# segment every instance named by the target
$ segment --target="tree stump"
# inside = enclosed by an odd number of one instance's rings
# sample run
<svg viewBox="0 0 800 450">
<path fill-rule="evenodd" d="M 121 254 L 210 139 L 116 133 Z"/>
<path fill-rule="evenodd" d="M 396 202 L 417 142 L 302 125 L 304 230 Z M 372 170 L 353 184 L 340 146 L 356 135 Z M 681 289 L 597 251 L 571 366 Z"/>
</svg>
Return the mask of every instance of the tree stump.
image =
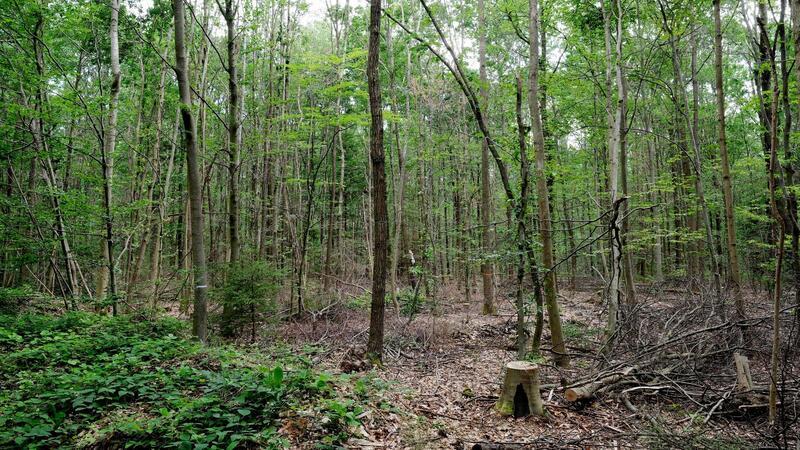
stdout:
<svg viewBox="0 0 800 450">
<path fill-rule="evenodd" d="M 745 356 L 738 353 L 733 353 L 737 375 L 737 390 L 741 392 L 750 392 L 753 388 L 753 383 L 748 358 Z"/>
<path fill-rule="evenodd" d="M 502 414 L 517 417 L 521 417 L 533 414 L 541 416 L 545 414 L 540 394 L 539 373 L 538 365 L 524 361 L 511 361 L 506 364 L 505 376 L 501 395 L 496 405 L 496 409 Z"/>
</svg>

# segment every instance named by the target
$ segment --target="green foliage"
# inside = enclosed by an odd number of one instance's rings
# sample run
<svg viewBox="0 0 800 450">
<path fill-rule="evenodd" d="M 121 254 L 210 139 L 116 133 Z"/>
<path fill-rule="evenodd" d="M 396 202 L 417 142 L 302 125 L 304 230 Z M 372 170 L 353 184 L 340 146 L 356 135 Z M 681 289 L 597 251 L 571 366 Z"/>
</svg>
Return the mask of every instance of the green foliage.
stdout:
<svg viewBox="0 0 800 450">
<path fill-rule="evenodd" d="M 334 445 L 347 437 L 348 427 L 355 425 L 362 408 L 349 400 L 336 399 L 330 376 L 309 371 L 308 362 L 301 358 L 284 358 L 267 367 L 252 361 L 265 359 L 260 355 L 249 355 L 229 347 L 207 348 L 184 338 L 185 324 L 176 320 L 136 321 L 128 317 L 114 318 L 83 313 L 71 313 L 59 318 L 32 315 L 0 317 L 0 447 L 52 448 L 84 446 L 115 446 L 124 444 L 125 448 L 234 448 L 247 445 L 272 448 L 287 446 L 286 440 L 277 433 L 282 415 L 293 409 L 311 409 L 325 415 L 325 444 Z"/>
<path fill-rule="evenodd" d="M 346 306 L 351 309 L 358 310 L 368 310 L 370 306 L 371 298 L 371 293 L 365 292 L 360 295 L 351 297 L 347 300 Z"/>
<path fill-rule="evenodd" d="M 583 341 L 589 340 L 602 334 L 603 330 L 599 328 L 594 328 L 582 323 L 581 323 L 568 320 L 563 323 L 562 328 L 564 336 L 569 339 Z"/>
<path fill-rule="evenodd" d="M 415 295 L 414 289 L 408 288 L 404 288 L 399 291 L 397 295 L 401 310 L 401 314 L 405 316 L 412 316 L 420 313 L 428 302 L 425 296 L 422 292 L 419 292 Z"/>
<path fill-rule="evenodd" d="M 280 287 L 280 283 L 283 273 L 262 261 L 256 261 L 238 264 L 227 271 L 227 276 L 221 287 L 215 290 L 213 294 L 225 307 L 230 312 L 228 316 L 222 318 L 223 326 L 232 330 L 249 320 L 254 322 L 257 314 L 274 312 L 276 306 L 275 297 Z"/>
<path fill-rule="evenodd" d="M 8 288 L 4 287 L 0 287 L 0 312 L 18 311 L 22 304 L 33 297 L 37 296 L 37 293 L 28 285 L 23 285 L 18 287 L 12 287 Z"/>
</svg>

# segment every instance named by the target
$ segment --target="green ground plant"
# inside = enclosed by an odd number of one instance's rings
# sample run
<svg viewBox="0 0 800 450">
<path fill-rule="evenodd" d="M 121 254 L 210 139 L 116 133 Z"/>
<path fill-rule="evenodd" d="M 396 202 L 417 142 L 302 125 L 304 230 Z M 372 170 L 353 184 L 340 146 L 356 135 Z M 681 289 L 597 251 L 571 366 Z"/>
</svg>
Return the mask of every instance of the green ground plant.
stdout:
<svg viewBox="0 0 800 450">
<path fill-rule="evenodd" d="M 281 448 L 289 445 L 287 438 L 279 433 L 283 417 L 290 417 L 300 410 L 320 417 L 316 437 L 323 446 L 336 445 L 348 437 L 348 430 L 358 423 L 357 415 L 364 409 L 356 400 L 336 396 L 334 386 L 341 380 L 311 370 L 309 361 L 302 357 L 286 357 L 275 360 L 230 347 L 205 348 L 185 337 L 185 324 L 173 319 L 138 321 L 126 316 L 110 317 L 74 312 L 58 317 L 36 315 L 0 316 L 0 448 L 78 448 L 82 447 L 169 448 L 235 448 L 242 447 Z"/>
</svg>

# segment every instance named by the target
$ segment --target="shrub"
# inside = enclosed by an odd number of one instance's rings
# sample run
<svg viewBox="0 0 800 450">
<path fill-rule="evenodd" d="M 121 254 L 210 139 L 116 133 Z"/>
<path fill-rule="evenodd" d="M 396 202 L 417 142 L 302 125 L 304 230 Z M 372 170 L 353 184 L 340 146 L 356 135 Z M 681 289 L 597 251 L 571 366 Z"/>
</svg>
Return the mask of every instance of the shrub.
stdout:
<svg viewBox="0 0 800 450">
<path fill-rule="evenodd" d="M 226 314 L 220 318 L 223 335 L 228 336 L 234 335 L 236 330 L 247 323 L 255 323 L 259 314 L 266 314 L 273 313 L 276 308 L 275 298 L 280 288 L 280 281 L 282 277 L 282 272 L 263 262 L 258 261 L 238 264 L 229 268 L 226 279 L 222 286 L 211 294 L 224 305 Z"/>
</svg>

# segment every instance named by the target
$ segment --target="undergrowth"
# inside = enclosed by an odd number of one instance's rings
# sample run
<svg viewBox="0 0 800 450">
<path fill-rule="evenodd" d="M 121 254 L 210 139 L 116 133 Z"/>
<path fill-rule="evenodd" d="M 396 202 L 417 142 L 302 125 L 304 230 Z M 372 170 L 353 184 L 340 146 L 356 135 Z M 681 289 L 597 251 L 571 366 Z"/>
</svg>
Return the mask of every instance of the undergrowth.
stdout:
<svg viewBox="0 0 800 450">
<path fill-rule="evenodd" d="M 310 370 L 310 362 L 303 357 L 285 356 L 273 361 L 264 355 L 231 347 L 204 347 L 186 337 L 185 324 L 173 319 L 139 320 L 129 317 L 109 317 L 87 313 L 69 313 L 59 317 L 40 315 L 0 316 L 0 448 L 176 448 L 185 449 L 279 448 L 291 445 L 291 440 L 316 443 L 320 447 L 334 446 L 346 440 L 362 409 L 358 398 L 342 398 L 335 386 L 344 380 Z M 286 426 L 296 422 L 309 424 L 303 427 Z"/>
</svg>

